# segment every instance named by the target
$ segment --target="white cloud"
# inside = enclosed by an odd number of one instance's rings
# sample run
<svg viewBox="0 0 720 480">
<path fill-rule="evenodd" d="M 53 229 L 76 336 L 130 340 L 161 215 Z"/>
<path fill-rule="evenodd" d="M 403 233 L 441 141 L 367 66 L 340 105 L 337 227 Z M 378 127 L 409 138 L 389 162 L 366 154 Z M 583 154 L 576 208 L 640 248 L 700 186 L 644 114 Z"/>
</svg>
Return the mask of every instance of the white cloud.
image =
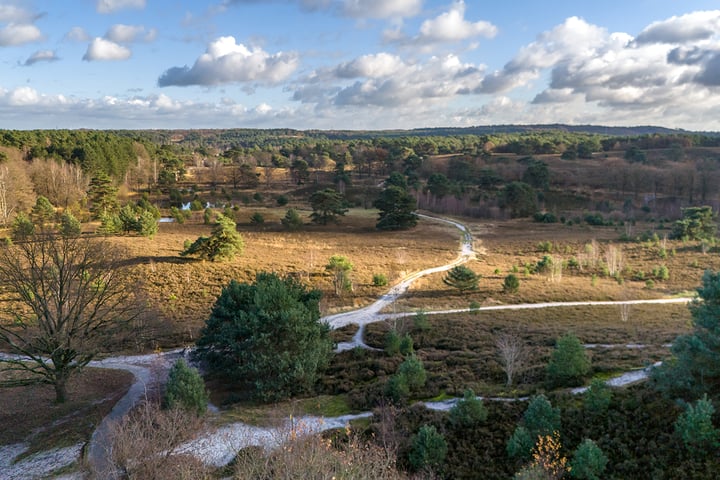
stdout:
<svg viewBox="0 0 720 480">
<path fill-rule="evenodd" d="M 57 56 L 55 51 L 51 50 L 40 50 L 33 53 L 24 63 L 24 65 L 29 66 L 39 62 L 50 62 L 55 61 L 59 59 Z"/>
<path fill-rule="evenodd" d="M 42 40 L 43 36 L 39 28 L 32 24 L 19 24 L 11 23 L 0 29 L 0 46 L 12 46 L 39 41 Z"/>
<path fill-rule="evenodd" d="M 407 106 L 451 101 L 455 96 L 466 94 L 477 88 L 482 78 L 483 67 L 462 63 L 456 55 L 435 56 L 422 63 L 409 63 L 396 56 L 386 53 L 362 56 L 350 62 L 343 63 L 332 69 L 318 70 L 305 79 L 303 84 L 295 89 L 293 99 L 307 103 L 315 102 L 346 106 L 350 105 L 359 106 L 394 107 Z M 354 80 L 352 84 L 347 84 L 347 80 Z"/>
<path fill-rule="evenodd" d="M 699 11 L 690 13 L 680 16 L 674 16 L 666 20 L 654 22 L 639 33 L 636 39 L 638 44 L 649 43 L 662 43 L 679 44 L 708 39 L 716 35 L 720 32 L 720 10 L 712 11 Z"/>
<path fill-rule="evenodd" d="M 0 22 L 5 23 L 32 23 L 38 16 L 30 11 L 12 4 L 0 4 Z"/>
<path fill-rule="evenodd" d="M 98 37 L 96 37 L 90 44 L 82 60 L 91 61 L 106 61 L 125 60 L 131 57 L 131 52 L 128 48 L 106 39 Z"/>
<path fill-rule="evenodd" d="M 411 17 L 416 15 L 421 11 L 423 0 L 342 0 L 342 11 L 348 16 L 356 18 L 375 18 L 377 19 Z"/>
<path fill-rule="evenodd" d="M 158 80 L 158 86 L 175 86 L 203 85 L 207 86 L 234 83 L 254 82 L 270 84 L 276 84 L 286 79 L 297 69 L 299 62 L 297 54 L 282 52 L 271 54 L 259 48 L 249 48 L 242 44 L 237 44 L 234 36 L 221 37 L 209 44 L 206 52 L 197 59 L 192 67 L 173 67 L 165 71 Z"/>
<path fill-rule="evenodd" d="M 105 14 L 113 13 L 120 10 L 127 9 L 144 9 L 146 5 L 146 0 L 97 0 L 96 9 L 98 13 Z"/>
<path fill-rule="evenodd" d="M 378 78 L 391 75 L 395 73 L 404 66 L 402 59 L 397 56 L 382 52 L 377 54 L 364 55 L 349 62 L 344 63 L 338 66 L 335 70 L 337 76 L 343 78 L 354 78 L 359 77 Z"/>
<path fill-rule="evenodd" d="M 464 18 L 465 10 L 465 3 L 461 0 L 455 2 L 448 11 L 433 19 L 427 20 L 422 23 L 418 40 L 423 43 L 446 42 L 452 42 L 459 41 L 474 37 L 481 36 L 488 38 L 493 38 L 497 33 L 497 27 L 487 21 L 469 22 Z"/>
<path fill-rule="evenodd" d="M 150 42 L 156 38 L 157 31 L 154 29 L 147 30 L 143 25 L 133 25 L 117 24 L 112 26 L 111 26 L 103 38 L 116 43 L 132 43 L 137 41 Z"/>
<path fill-rule="evenodd" d="M 90 37 L 85 30 L 81 27 L 76 26 L 71 29 L 64 37 L 65 40 L 73 42 L 86 42 L 90 40 Z"/>
</svg>

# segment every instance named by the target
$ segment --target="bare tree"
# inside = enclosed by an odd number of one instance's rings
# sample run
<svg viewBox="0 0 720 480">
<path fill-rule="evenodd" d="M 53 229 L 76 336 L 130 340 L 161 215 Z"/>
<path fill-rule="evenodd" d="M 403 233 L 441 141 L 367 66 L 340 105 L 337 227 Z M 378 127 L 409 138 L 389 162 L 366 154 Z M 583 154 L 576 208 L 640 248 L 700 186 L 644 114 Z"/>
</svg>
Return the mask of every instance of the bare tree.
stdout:
<svg viewBox="0 0 720 480">
<path fill-rule="evenodd" d="M 206 430 L 204 419 L 180 408 L 161 410 L 157 403 L 145 401 L 133 412 L 111 428 L 111 443 L 112 467 L 126 479 L 164 479 L 168 478 L 189 479 L 210 478 L 210 468 L 206 466 L 198 459 L 186 453 L 181 455 L 177 450 L 184 442 Z M 105 478 L 113 472 L 94 472 Z"/>
<path fill-rule="evenodd" d="M 608 271 L 611 276 L 614 276 L 621 273 L 624 267 L 624 258 L 623 253 L 621 248 L 613 244 L 609 244 L 605 252 L 605 258 Z"/>
<path fill-rule="evenodd" d="M 57 403 L 66 401 L 68 379 L 86 366 L 115 334 L 139 313 L 127 271 L 121 264 L 119 253 L 103 240 L 76 236 L 62 236 L 42 230 L 24 241 L 0 246 L 0 298 L 4 300 L 0 306 L 0 346 L 17 356 L 0 359 L 0 365 L 19 374 L 8 384 L 17 385 L 43 383 L 54 385 Z"/>
<path fill-rule="evenodd" d="M 34 200 L 34 195 L 32 191 L 32 186 L 28 177 L 21 165 L 11 161 L 0 166 L 0 225 L 7 225 L 15 212 L 28 209 L 32 204 Z"/>
<path fill-rule="evenodd" d="M 522 370 L 527 359 L 528 353 L 527 348 L 520 336 L 513 333 L 502 333 L 495 338 L 495 342 L 503 369 L 506 375 L 506 385 L 511 386 L 515 378 L 516 374 Z"/>
<path fill-rule="evenodd" d="M 53 204 L 58 206 L 67 207 L 77 202 L 85 196 L 89 185 L 89 180 L 82 170 L 79 166 L 53 160 L 43 160 L 37 159 L 33 161 L 31 169 L 31 177 L 37 194 L 42 195 L 49 199 Z"/>
</svg>

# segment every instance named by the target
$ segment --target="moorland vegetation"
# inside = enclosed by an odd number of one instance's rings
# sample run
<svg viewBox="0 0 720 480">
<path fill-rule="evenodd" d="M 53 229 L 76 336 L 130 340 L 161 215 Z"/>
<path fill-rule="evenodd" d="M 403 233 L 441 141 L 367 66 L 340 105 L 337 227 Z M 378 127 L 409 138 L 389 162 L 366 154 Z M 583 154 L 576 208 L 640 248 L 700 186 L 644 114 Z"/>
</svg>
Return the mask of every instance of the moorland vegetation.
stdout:
<svg viewBox="0 0 720 480">
<path fill-rule="evenodd" d="M 644 133 L 557 128 L 383 132 L 307 132 L 291 130 L 161 131 L 0 131 L 0 279 L 2 283 L 0 341 L 2 359 L 3 424 L 23 424 L 0 435 L 1 444 L 28 442 L 32 452 L 87 440 L 97 422 L 127 388 L 130 379 L 121 373 L 87 368 L 92 359 L 196 346 L 205 386 L 191 367 L 181 363 L 172 371 L 167 392 L 160 388 L 116 430 L 116 451 L 129 479 L 189 471 L 195 477 L 273 478 L 278 472 L 298 478 L 320 473 L 350 478 L 714 478 L 720 466 L 718 420 L 720 261 L 716 219 L 720 206 L 720 137 L 675 131 Z M 371 411 L 347 430 L 293 438 L 295 456 L 281 449 L 266 455 L 252 448 L 240 450 L 232 464 L 215 470 L 185 455 L 160 455 L 208 427 L 205 396 L 221 408 L 212 423 L 243 421 L 259 426 L 278 418 Z M 332 354 L 332 344 L 350 340 L 359 328 L 353 324 L 330 332 L 320 317 L 368 305 L 408 274 L 456 259 L 458 231 L 414 215 L 417 209 L 461 221 L 473 235 L 475 258 L 450 270 L 422 277 L 386 309 L 389 319 L 366 326 L 363 347 Z M 487 309 L 493 307 L 559 302 L 648 300 L 697 295 L 694 302 L 658 304 L 548 305 L 543 308 Z M 648 381 L 621 388 L 609 388 L 604 381 L 627 371 L 656 365 Z M 429 409 L 420 402 L 459 399 L 450 412 Z M 49 396 L 38 384 L 53 385 Z"/>
</svg>

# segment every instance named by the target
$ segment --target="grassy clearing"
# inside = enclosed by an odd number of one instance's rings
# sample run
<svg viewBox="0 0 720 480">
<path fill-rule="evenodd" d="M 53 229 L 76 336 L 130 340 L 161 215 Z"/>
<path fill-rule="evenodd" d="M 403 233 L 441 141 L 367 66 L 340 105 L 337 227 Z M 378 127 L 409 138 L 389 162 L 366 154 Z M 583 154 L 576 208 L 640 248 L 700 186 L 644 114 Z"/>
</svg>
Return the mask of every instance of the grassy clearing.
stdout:
<svg viewBox="0 0 720 480">
<path fill-rule="evenodd" d="M 0 445 L 27 442 L 31 445 L 27 455 L 52 448 L 74 445 L 79 442 L 87 441 L 95 427 L 125 393 L 132 381 L 132 374 L 123 371 L 89 368 L 71 379 L 68 386 L 69 398 L 65 404 L 54 404 L 55 393 L 51 385 L 37 385 L 2 389 L 3 408 L 0 412 Z"/>
</svg>

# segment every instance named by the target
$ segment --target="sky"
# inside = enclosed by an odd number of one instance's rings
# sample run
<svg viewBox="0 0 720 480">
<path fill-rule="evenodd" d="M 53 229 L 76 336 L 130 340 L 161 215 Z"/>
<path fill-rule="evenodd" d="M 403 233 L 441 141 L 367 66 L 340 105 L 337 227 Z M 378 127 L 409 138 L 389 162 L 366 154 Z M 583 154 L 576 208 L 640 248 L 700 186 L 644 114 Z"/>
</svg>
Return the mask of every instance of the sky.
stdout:
<svg viewBox="0 0 720 480">
<path fill-rule="evenodd" d="M 507 0 L 213 0 L 0 0 L 0 129 L 92 128 L 97 129 L 265 128 L 378 130 L 486 125 L 567 123 L 616 126 L 651 125 L 699 131 L 720 131 L 720 1 L 698 0 Z"/>
</svg>

